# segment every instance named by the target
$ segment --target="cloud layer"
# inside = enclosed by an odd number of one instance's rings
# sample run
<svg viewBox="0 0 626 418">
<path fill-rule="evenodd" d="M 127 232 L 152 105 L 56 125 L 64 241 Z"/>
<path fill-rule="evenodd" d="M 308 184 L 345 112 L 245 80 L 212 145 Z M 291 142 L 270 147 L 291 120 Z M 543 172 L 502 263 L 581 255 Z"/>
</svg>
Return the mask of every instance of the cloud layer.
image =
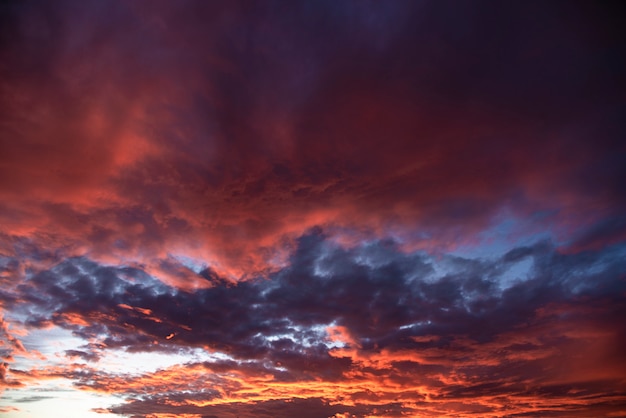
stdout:
<svg viewBox="0 0 626 418">
<path fill-rule="evenodd" d="M 68 1 L 52 7 L 34 2 L 8 3 L 4 8 L 2 87 L 2 219 L 7 234 L 37 236 L 44 246 L 66 247 L 69 256 L 90 254 L 100 259 L 161 259 L 168 253 L 184 253 L 212 263 L 221 272 L 234 277 L 275 266 L 285 239 L 291 240 L 313 225 L 333 224 L 380 236 L 392 231 L 423 247 L 449 247 L 487 227 L 503 208 L 523 217 L 552 212 L 537 228 L 549 225 L 563 234 L 623 212 L 624 165 L 623 127 L 617 105 L 621 102 L 619 46 L 614 39 L 617 22 L 602 6 L 515 4 L 448 5 L 432 2 L 354 5 L 350 2 L 225 4 L 117 2 L 107 4 Z"/>
<path fill-rule="evenodd" d="M 512 416 L 620 416 L 626 413 L 625 305 L 626 171 L 623 111 L 624 88 L 623 7 L 616 3 L 393 1 L 267 1 L 215 2 L 193 1 L 9 1 L 0 4 L 0 358 L 1 412 L 20 418 L 70 392 L 93 405 L 77 415 L 113 414 L 136 417 L 266 417 Z"/>
<path fill-rule="evenodd" d="M 110 410 L 117 413 L 199 414 L 221 416 L 288 416 L 303 408 L 311 408 L 311 416 L 354 415 L 481 416 L 583 416 L 612 410 L 626 400 L 624 390 L 626 329 L 620 324 L 624 314 L 624 246 L 573 255 L 559 253 L 548 241 L 513 249 L 497 259 L 469 259 L 451 255 L 437 261 L 423 253 L 404 253 L 391 241 L 374 241 L 348 250 L 329 241 L 320 229 L 301 236 L 287 267 L 268 278 L 234 284 L 206 270 L 199 274 L 211 286 L 191 293 L 165 286 L 138 269 L 102 265 L 83 258 L 67 259 L 50 270 L 40 271 L 3 298 L 4 307 L 27 318 L 27 327 L 63 327 L 88 343 L 66 354 L 71 361 L 81 357 L 84 361 L 50 369 L 13 370 L 14 380 L 65 376 L 79 388 L 123 396 L 130 401 Z M 186 363 L 144 374 L 109 373 L 98 368 L 99 360 L 107 350 L 183 353 L 197 347 L 222 356 L 208 361 Z M 511 273 L 512 266 L 526 259 L 532 263 L 527 275 L 502 284 Z"/>
</svg>

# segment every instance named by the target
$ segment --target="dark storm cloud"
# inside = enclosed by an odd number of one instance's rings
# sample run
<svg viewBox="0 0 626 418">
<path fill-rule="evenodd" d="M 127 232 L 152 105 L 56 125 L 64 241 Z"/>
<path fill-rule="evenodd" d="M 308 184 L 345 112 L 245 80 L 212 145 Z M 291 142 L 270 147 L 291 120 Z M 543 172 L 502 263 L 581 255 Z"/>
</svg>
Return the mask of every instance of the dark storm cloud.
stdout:
<svg viewBox="0 0 626 418">
<path fill-rule="evenodd" d="M 300 238 L 289 265 L 269 278 L 234 284 L 202 271 L 213 287 L 190 293 L 165 286 L 137 268 L 104 266 L 82 258 L 66 260 L 49 270 L 39 272 L 17 288 L 18 294 L 3 300 L 7 307 L 28 312 L 31 324 L 51 321 L 85 334 L 102 332 L 103 325 L 108 328 L 108 344 L 130 346 L 175 334 L 166 344 L 210 345 L 237 355 L 243 350 L 243 357 L 254 358 L 267 355 L 271 345 L 280 343 L 264 341 L 267 336 L 296 335 L 299 343 L 319 340 L 320 335 L 310 333 L 313 326 L 344 325 L 360 343 L 381 348 L 415 335 L 451 335 L 464 334 L 486 340 L 527 320 L 542 306 L 562 302 L 573 303 L 581 297 L 620 299 L 624 284 L 619 274 L 624 265 L 619 256 L 624 250 L 618 245 L 597 253 L 561 254 L 547 241 L 511 250 L 499 259 L 470 259 L 448 255 L 443 265 L 450 273 L 435 273 L 432 258 L 421 253 L 403 254 L 392 241 L 378 241 L 347 249 L 331 243 L 319 229 Z M 526 258 L 532 260 L 532 271 L 527 279 L 504 285 L 510 266 Z M 89 320 L 89 326 L 73 321 L 73 313 Z"/>
</svg>

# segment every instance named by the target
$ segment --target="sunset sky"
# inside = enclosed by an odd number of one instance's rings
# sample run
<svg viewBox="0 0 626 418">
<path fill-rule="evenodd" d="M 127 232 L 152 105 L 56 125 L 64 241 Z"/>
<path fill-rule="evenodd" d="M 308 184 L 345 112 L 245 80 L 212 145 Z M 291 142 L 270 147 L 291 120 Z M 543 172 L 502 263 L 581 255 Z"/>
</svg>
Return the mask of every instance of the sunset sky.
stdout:
<svg viewBox="0 0 626 418">
<path fill-rule="evenodd" d="M 325 0 L 306 1 L 8 0 L 0 1 L 0 416 L 14 418 L 147 418 L 626 417 L 626 90 L 625 5 L 609 1 Z"/>
</svg>

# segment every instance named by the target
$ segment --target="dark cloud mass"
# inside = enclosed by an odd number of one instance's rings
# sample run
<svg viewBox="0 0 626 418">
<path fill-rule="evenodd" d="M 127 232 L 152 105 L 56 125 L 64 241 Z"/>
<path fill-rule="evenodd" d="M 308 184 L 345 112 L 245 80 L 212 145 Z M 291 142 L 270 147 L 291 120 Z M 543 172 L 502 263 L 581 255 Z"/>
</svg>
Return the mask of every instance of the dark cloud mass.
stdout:
<svg viewBox="0 0 626 418">
<path fill-rule="evenodd" d="M 624 7 L 620 2 L 462 1 L 76 1 L 7 0 L 0 3 L 0 391 L 0 413 L 12 417 L 45 416 L 64 402 L 67 416 L 190 417 L 529 417 L 626 416 L 626 264 L 626 147 L 624 139 Z"/>
<path fill-rule="evenodd" d="M 529 410 L 524 399 L 532 396 L 535 414 L 551 414 L 555 408 L 573 416 L 608 410 L 624 402 L 626 362 L 622 354 L 626 341 L 626 328 L 616 325 L 625 314 L 624 246 L 572 255 L 560 253 L 548 242 L 513 249 L 500 258 L 472 260 L 453 255 L 437 262 L 449 272 L 436 274 L 431 257 L 421 253 L 405 254 L 389 241 L 370 242 L 348 250 L 333 243 L 318 229 L 301 237 L 287 267 L 267 278 L 233 284 L 214 276 L 211 287 L 191 293 L 160 284 L 140 270 L 98 264 L 83 258 L 68 259 L 50 270 L 39 272 L 18 288 L 14 297 L 19 303 L 5 308 L 26 314 L 30 326 L 57 325 L 92 343 L 65 355 L 81 358 L 94 365 L 69 372 L 79 388 L 125 394 L 132 402 L 111 409 L 117 413 L 179 413 L 256 416 L 288 416 L 310 401 L 313 416 L 348 412 L 356 415 L 423 414 L 430 416 L 469 409 L 497 415 L 509 408 L 512 415 Z M 225 354 L 227 358 L 188 364 L 149 375 L 120 376 L 96 370 L 103 347 L 137 351 L 183 353 L 196 346 Z M 512 264 L 526 258 L 532 261 L 531 274 L 505 288 L 502 284 Z M 250 382 L 244 391 L 232 375 L 242 376 Z M 338 392 L 316 387 L 321 382 L 343 388 Z M 428 387 L 428 395 L 413 392 L 413 386 Z M 227 397 L 243 405 L 213 402 Z M 300 397 L 309 384 L 314 397 Z M 245 393 L 259 401 L 246 406 Z M 284 387 L 293 387 L 295 399 L 291 399 Z M 344 388 L 347 383 L 372 389 Z M 146 386 L 154 388 L 146 399 Z"/>
</svg>

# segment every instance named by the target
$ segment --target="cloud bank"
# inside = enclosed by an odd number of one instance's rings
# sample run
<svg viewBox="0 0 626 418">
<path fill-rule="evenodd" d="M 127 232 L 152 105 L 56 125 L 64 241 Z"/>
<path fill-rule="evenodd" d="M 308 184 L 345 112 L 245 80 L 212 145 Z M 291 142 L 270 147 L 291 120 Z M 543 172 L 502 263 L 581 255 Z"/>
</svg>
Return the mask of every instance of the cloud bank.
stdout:
<svg viewBox="0 0 626 418">
<path fill-rule="evenodd" d="M 76 416 L 107 414 L 136 417 L 245 417 L 538 416 L 620 416 L 626 413 L 625 305 L 626 171 L 623 112 L 624 82 L 623 7 L 617 3 L 394 1 L 263 1 L 211 2 L 207 1 L 4 1 L 0 6 L 0 381 L 0 411 L 14 418 L 45 414 L 69 392 L 86 405 Z"/>
</svg>

